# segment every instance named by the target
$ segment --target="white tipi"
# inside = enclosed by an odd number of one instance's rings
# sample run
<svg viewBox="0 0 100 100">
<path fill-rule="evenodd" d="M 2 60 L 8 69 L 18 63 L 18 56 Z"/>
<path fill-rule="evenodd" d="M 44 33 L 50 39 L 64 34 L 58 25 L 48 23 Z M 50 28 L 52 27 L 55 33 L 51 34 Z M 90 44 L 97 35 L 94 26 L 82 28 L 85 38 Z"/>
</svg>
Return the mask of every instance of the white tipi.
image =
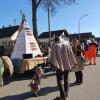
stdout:
<svg viewBox="0 0 100 100">
<path fill-rule="evenodd" d="M 42 54 L 39 47 L 37 42 L 32 32 L 31 31 L 27 21 L 26 20 L 24 13 L 22 17 L 22 22 L 19 28 L 19 33 L 15 44 L 14 47 L 11 57 L 11 59 L 19 58 L 22 59 L 23 58 L 23 54 L 32 54 L 33 56 L 34 57 L 38 55 L 41 55 Z"/>
</svg>

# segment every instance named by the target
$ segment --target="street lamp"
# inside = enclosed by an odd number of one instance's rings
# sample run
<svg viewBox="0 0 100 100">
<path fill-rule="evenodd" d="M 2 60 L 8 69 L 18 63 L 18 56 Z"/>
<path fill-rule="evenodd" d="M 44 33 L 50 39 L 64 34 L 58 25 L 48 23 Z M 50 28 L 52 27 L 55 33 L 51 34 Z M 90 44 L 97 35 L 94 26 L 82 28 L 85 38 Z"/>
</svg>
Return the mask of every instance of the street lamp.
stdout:
<svg viewBox="0 0 100 100">
<path fill-rule="evenodd" d="M 81 19 L 88 15 L 88 13 L 80 17 L 78 21 L 78 25 L 79 35 L 79 42 L 80 40 L 80 23 Z"/>
</svg>

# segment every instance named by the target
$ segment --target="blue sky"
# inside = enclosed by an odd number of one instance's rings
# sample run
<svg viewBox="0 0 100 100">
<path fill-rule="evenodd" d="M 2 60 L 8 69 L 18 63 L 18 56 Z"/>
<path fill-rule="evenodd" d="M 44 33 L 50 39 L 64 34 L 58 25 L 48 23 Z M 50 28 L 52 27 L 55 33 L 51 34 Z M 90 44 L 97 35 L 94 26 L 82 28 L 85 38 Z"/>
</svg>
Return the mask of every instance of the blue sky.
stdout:
<svg viewBox="0 0 100 100">
<path fill-rule="evenodd" d="M 75 33 L 79 32 L 78 29 L 78 22 L 80 17 L 88 13 L 88 15 L 82 18 L 80 22 L 80 32 L 92 32 L 95 36 L 99 36 L 100 38 L 100 0 L 78 0 L 79 4 L 73 5 L 75 4 L 73 4 L 69 6 L 63 6 L 57 10 L 56 14 L 55 15 L 50 17 L 51 19 L 51 28 L 52 32 L 54 30 L 66 29 L 69 33 Z M 19 25 L 21 21 L 21 18 L 20 9 L 23 10 L 27 18 L 29 24 L 32 30 L 32 19 L 31 4 L 31 0 L 0 0 L 0 28 L 2 28 L 3 24 L 6 27 L 10 25 L 15 25 L 14 19 L 15 21 L 16 19 L 16 25 Z M 38 28 L 39 34 L 45 31 L 48 31 L 48 25 L 47 16 L 47 12 L 40 7 L 38 10 L 37 16 L 38 20 Z"/>
</svg>

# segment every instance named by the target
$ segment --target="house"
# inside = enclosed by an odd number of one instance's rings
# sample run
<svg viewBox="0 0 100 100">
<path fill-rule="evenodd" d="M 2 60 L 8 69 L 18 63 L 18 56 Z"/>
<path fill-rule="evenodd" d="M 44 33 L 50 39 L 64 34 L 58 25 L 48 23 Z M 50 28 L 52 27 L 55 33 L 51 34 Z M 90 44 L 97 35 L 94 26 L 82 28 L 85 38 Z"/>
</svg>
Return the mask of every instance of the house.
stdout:
<svg viewBox="0 0 100 100">
<path fill-rule="evenodd" d="M 98 42 L 96 43 L 100 43 L 100 37 L 95 37 L 95 40 Z"/>
<path fill-rule="evenodd" d="M 98 50 L 100 50 L 100 37 L 95 37 L 95 39 L 97 42 L 98 46 Z"/>
<path fill-rule="evenodd" d="M 69 35 L 68 32 L 64 29 L 65 30 L 60 30 L 52 31 L 50 32 L 51 34 L 51 41 L 53 41 L 55 36 L 56 36 L 60 37 L 64 32 L 64 34 L 66 38 L 70 36 Z M 49 32 L 43 32 L 43 33 L 40 34 L 38 38 L 39 40 L 39 42 L 44 42 L 48 43 L 49 41 Z"/>
<path fill-rule="evenodd" d="M 4 27 L 0 29 L 0 53 L 3 55 L 11 56 L 10 55 L 12 52 L 15 41 L 17 38 L 17 36 L 19 32 L 19 25 L 13 26 L 10 25 L 11 26 L 7 27 L 2 26 Z"/>
<path fill-rule="evenodd" d="M 5 43 L 15 41 L 17 37 L 19 30 L 18 32 L 19 26 L 20 25 L 18 25 L 14 26 L 4 27 L 0 29 L 0 46 L 4 44 Z"/>
<path fill-rule="evenodd" d="M 92 32 L 87 32 L 85 33 L 79 33 L 81 34 L 78 33 L 70 34 L 70 40 L 73 38 L 75 38 L 79 40 L 79 36 L 80 34 L 80 39 L 81 41 L 88 40 L 90 36 L 93 36 Z"/>
</svg>

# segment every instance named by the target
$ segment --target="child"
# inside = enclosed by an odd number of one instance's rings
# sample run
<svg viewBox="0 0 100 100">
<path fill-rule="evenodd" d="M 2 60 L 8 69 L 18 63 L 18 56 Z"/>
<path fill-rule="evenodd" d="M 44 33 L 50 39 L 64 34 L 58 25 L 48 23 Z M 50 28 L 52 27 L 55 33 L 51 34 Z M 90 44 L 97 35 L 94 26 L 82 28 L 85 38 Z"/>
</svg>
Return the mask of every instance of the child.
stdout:
<svg viewBox="0 0 100 100">
<path fill-rule="evenodd" d="M 41 78 L 43 74 L 43 71 L 41 67 L 36 67 L 35 72 L 35 74 L 32 78 L 32 80 L 30 84 L 29 84 L 31 88 L 31 90 L 33 94 L 33 96 L 37 97 L 38 95 L 38 91 L 40 90 L 40 86 Z"/>
</svg>

